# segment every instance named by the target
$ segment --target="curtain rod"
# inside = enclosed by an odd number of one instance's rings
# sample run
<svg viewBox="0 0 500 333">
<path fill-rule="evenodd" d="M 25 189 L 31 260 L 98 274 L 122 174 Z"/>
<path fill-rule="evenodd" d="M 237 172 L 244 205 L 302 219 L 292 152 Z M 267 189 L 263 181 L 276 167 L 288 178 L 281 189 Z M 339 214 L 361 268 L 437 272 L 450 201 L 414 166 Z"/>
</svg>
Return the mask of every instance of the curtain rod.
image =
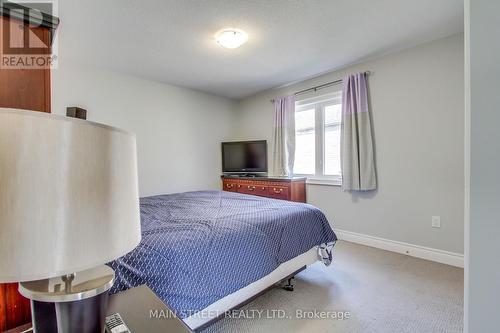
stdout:
<svg viewBox="0 0 500 333">
<path fill-rule="evenodd" d="M 306 89 L 296 92 L 292 95 L 298 96 L 297 95 L 305 93 L 312 91 L 316 91 L 320 89 L 328 87 L 333 85 L 338 84 L 342 82 L 342 79 L 337 79 L 339 80 L 332 81 L 316 86 Z M 372 73 L 369 71 L 365 71 L 364 73 L 365 75 L 369 75 Z M 275 100 L 274 99 L 270 99 L 271 103 L 274 103 Z"/>
</svg>

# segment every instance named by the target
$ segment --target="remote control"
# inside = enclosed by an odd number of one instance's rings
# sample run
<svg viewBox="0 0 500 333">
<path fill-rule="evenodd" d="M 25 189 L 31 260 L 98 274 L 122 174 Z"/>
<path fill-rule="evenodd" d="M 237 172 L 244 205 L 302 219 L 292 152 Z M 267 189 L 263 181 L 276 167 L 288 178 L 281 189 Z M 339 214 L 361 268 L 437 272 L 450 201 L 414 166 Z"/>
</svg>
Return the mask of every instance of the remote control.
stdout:
<svg viewBox="0 0 500 333">
<path fill-rule="evenodd" d="M 107 316 L 105 320 L 106 332 L 111 333 L 131 333 L 130 331 L 121 317 L 119 313 L 114 313 L 114 314 Z"/>
</svg>

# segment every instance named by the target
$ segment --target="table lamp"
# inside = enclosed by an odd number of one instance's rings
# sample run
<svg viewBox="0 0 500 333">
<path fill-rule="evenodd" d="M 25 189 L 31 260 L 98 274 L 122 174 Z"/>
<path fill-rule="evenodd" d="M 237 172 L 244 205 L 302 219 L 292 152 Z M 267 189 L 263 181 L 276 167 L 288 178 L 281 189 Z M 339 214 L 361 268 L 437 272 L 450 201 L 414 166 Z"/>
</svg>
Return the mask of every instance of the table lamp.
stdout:
<svg viewBox="0 0 500 333">
<path fill-rule="evenodd" d="M 87 121 L 37 112 L 0 108 L 0 282 L 19 282 L 19 292 L 31 300 L 33 325 L 34 331 L 43 333 L 58 332 L 103 332 L 108 290 L 114 282 L 114 271 L 104 264 L 129 252 L 139 244 L 141 240 L 135 135 L 119 129 Z"/>
</svg>

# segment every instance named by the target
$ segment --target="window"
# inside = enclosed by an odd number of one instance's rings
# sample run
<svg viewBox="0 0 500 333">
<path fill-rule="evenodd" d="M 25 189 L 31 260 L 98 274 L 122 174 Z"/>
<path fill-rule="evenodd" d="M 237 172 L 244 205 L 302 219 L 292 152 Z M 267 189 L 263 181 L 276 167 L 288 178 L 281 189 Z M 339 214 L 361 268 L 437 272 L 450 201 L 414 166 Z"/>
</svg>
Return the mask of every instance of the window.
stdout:
<svg viewBox="0 0 500 333">
<path fill-rule="evenodd" d="M 295 139 L 296 143 L 294 169 L 294 173 L 301 174 L 315 174 L 315 108 L 310 108 L 304 110 L 296 111 L 295 116 L 296 135 Z"/>
<path fill-rule="evenodd" d="M 325 184 L 340 185 L 341 180 L 340 149 L 341 107 L 341 93 L 337 92 L 317 98 L 300 101 L 296 102 L 295 124 L 296 128 L 295 136 L 296 140 L 294 170 L 294 175 L 307 176 L 309 183 L 320 183 Z"/>
</svg>

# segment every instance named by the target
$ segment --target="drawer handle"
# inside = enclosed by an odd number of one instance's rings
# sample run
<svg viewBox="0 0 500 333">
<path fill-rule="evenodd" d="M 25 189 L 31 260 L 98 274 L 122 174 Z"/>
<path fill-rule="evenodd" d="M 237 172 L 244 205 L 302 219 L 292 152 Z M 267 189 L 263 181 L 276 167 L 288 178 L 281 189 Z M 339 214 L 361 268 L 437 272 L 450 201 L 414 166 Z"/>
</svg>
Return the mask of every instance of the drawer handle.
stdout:
<svg viewBox="0 0 500 333">
<path fill-rule="evenodd" d="M 232 188 L 235 186 L 232 184 L 226 184 L 226 187 L 228 188 Z"/>
<path fill-rule="evenodd" d="M 277 194 L 279 194 L 283 192 L 283 190 L 281 187 L 279 190 L 275 188 L 273 188 L 273 192 Z"/>
<path fill-rule="evenodd" d="M 248 190 L 253 191 L 255 190 L 255 186 L 249 186 L 251 185 L 247 186 Z"/>
</svg>

